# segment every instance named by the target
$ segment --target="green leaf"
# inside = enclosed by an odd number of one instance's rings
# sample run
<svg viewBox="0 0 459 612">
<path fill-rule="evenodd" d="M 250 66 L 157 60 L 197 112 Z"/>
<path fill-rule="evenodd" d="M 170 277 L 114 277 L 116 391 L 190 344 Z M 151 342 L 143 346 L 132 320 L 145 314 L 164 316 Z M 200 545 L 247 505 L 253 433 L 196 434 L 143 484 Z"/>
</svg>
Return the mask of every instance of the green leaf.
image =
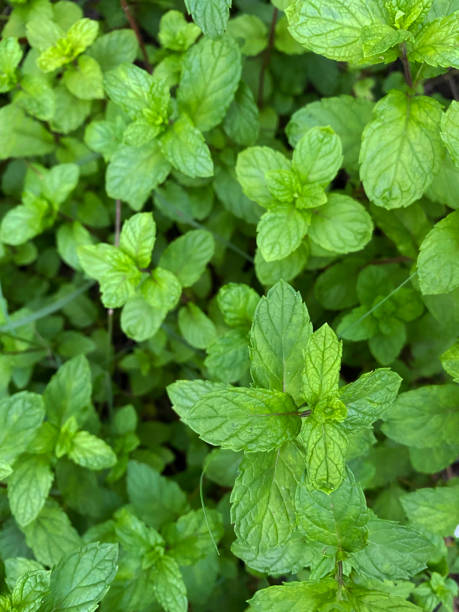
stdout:
<svg viewBox="0 0 459 612">
<path fill-rule="evenodd" d="M 117 458 L 110 446 L 100 438 L 91 434 L 86 431 L 80 431 L 73 437 L 71 449 L 68 454 L 70 459 L 83 467 L 93 470 L 100 470 L 107 469 L 115 465 Z"/>
<path fill-rule="evenodd" d="M 93 43 L 97 36 L 99 28 L 99 23 L 94 20 L 84 18 L 78 20 L 72 25 L 64 36 L 60 36 L 52 45 L 42 51 L 37 60 L 37 66 L 44 72 L 51 72 L 74 60 L 88 47 Z M 28 30 L 28 36 L 31 36 L 31 30 Z M 52 35 L 56 37 L 57 31 Z"/>
<path fill-rule="evenodd" d="M 459 166 L 459 102 L 455 100 L 452 100 L 446 112 L 443 114 L 441 122 L 441 137 L 449 152 L 456 166 Z"/>
<path fill-rule="evenodd" d="M 239 84 L 241 72 L 241 55 L 237 44 L 230 36 L 215 40 L 204 38 L 188 50 L 185 56 L 177 97 L 179 108 L 188 114 L 195 126 L 201 131 L 205 132 L 218 125 L 222 120 L 232 101 Z"/>
<path fill-rule="evenodd" d="M 217 382 L 213 382 L 205 380 L 178 380 L 167 386 L 167 392 L 176 413 L 185 421 L 190 411 L 197 401 L 214 391 L 225 390 L 227 386 Z"/>
<path fill-rule="evenodd" d="M 285 282 L 279 281 L 260 301 L 256 310 L 250 334 L 251 368 L 252 377 L 255 385 L 288 393 L 298 402 L 303 399 L 302 376 L 304 365 L 303 353 L 312 333 L 312 327 L 307 309 L 303 303 L 300 294 Z"/>
<path fill-rule="evenodd" d="M 299 248 L 286 258 L 272 262 L 266 262 L 263 258 L 259 250 L 256 251 L 255 260 L 255 269 L 257 278 L 261 284 L 269 287 L 281 280 L 290 281 L 300 274 L 307 262 L 309 254 L 308 244 L 304 241 Z"/>
<path fill-rule="evenodd" d="M 295 251 L 300 245 L 308 229 L 308 225 L 306 217 L 298 210 L 290 206 L 267 211 L 261 218 L 257 227 L 257 244 L 265 261 L 269 262 L 283 259 Z"/>
<path fill-rule="evenodd" d="M 186 7 L 195 22 L 205 34 L 213 38 L 217 37 L 222 35 L 226 29 L 229 17 L 229 10 L 231 6 L 231 0 L 185 0 Z"/>
<path fill-rule="evenodd" d="M 352 554 L 352 562 L 358 571 L 367 576 L 379 580 L 401 580 L 410 578 L 425 568 L 428 562 L 435 553 L 435 548 L 429 539 L 411 527 L 372 517 L 368 522 L 368 538 L 367 545 L 364 549 Z"/>
<path fill-rule="evenodd" d="M 174 481 L 162 476 L 154 469 L 148 465 L 131 460 L 128 465 L 127 476 L 127 489 L 129 500 L 138 516 L 153 528 L 158 529 L 166 523 L 174 520 L 189 509 L 185 494 Z"/>
<path fill-rule="evenodd" d="M 14 97 L 14 103 L 18 105 L 29 114 L 43 121 L 50 121 L 53 117 L 55 113 L 56 103 L 55 94 L 53 89 L 47 79 L 41 75 L 24 75 L 21 80 L 20 89 Z"/>
<path fill-rule="evenodd" d="M 191 178 L 202 177 L 209 177 L 213 175 L 213 163 L 210 151 L 200 131 L 196 129 L 187 115 L 183 114 L 177 119 L 160 140 L 160 147 L 162 152 L 166 158 L 175 168 Z"/>
<path fill-rule="evenodd" d="M 441 105 L 434 99 L 424 96 L 410 97 L 399 91 L 392 91 L 375 105 L 372 120 L 364 130 L 360 155 L 361 168 L 360 175 L 368 197 L 374 204 L 389 209 L 405 207 L 421 197 L 431 182 L 433 175 L 438 169 L 441 158 L 441 142 L 439 130 L 442 113 Z"/>
<path fill-rule="evenodd" d="M 309 486 L 329 494 L 340 486 L 345 474 L 345 457 L 348 441 L 342 425 L 331 421 L 321 422 L 309 419 L 303 425 L 301 436 L 305 442 L 306 452 L 307 475 Z"/>
<path fill-rule="evenodd" d="M 53 479 L 53 475 L 50 468 L 48 457 L 39 455 L 24 455 L 15 462 L 13 475 L 8 478 L 8 497 L 11 511 L 15 519 L 19 526 L 24 527 L 34 520 L 40 512 L 45 502 L 51 487 Z"/>
<path fill-rule="evenodd" d="M 242 80 L 239 87 L 224 119 L 223 126 L 226 134 L 236 143 L 242 146 L 249 146 L 254 144 L 258 138 L 260 129 L 259 112 L 251 89 Z"/>
<path fill-rule="evenodd" d="M 457 485 L 447 487 L 427 488 L 422 488 L 410 493 L 403 494 L 400 499 L 403 508 L 410 521 L 414 526 L 443 537 L 448 537 L 453 535 L 459 521 L 459 486 Z"/>
<path fill-rule="evenodd" d="M 256 291 L 247 285 L 242 283 L 227 283 L 221 287 L 217 295 L 217 302 L 226 324 L 232 327 L 249 327 L 252 321 L 260 298 Z"/>
<path fill-rule="evenodd" d="M 54 89 L 55 97 L 55 111 L 50 123 L 52 130 L 59 133 L 68 134 L 77 129 L 82 125 L 90 113 L 91 107 L 91 102 L 74 97 L 62 83 L 59 86 Z"/>
<path fill-rule="evenodd" d="M 380 4 L 374 0 L 367 1 L 361 0 L 354 0 L 351 5 L 343 0 L 337 0 L 324 4 L 317 0 L 297 0 L 289 5 L 286 12 L 289 23 L 289 30 L 293 37 L 305 47 L 313 52 L 331 59 L 356 63 L 362 62 L 364 58 L 361 39 L 364 26 L 385 25 L 385 15 L 384 10 Z"/>
<path fill-rule="evenodd" d="M 112 156 L 106 172 L 106 189 L 109 197 L 125 201 L 135 210 L 141 209 L 153 190 L 167 178 L 171 168 L 169 162 L 163 157 L 158 143 L 150 142 L 140 147 L 121 145 Z"/>
<path fill-rule="evenodd" d="M 344 167 L 353 175 L 358 169 L 358 163 L 362 132 L 366 124 L 370 121 L 373 105 L 371 101 L 364 98 L 357 98 L 346 95 L 336 97 L 326 98 L 308 104 L 294 113 L 287 124 L 286 131 L 290 144 L 294 147 L 304 135 L 309 130 L 315 126 L 330 126 L 340 138 L 342 144 L 344 160 Z"/>
<path fill-rule="evenodd" d="M 398 28 L 407 30 L 417 21 L 424 18 L 428 12 L 433 2 L 432 0 L 386 0 L 385 5 L 389 13 L 390 18 L 393 24 Z"/>
<path fill-rule="evenodd" d="M 142 111 L 148 107 L 150 100 L 149 94 L 154 82 L 153 77 L 146 71 L 130 63 L 123 63 L 107 73 L 104 77 L 104 84 L 106 92 L 110 99 L 122 109 L 132 119 L 142 117 Z"/>
<path fill-rule="evenodd" d="M 229 20 L 228 29 L 228 33 L 240 42 L 241 48 L 243 55 L 251 56 L 255 56 L 262 52 L 268 45 L 268 30 L 264 22 L 255 15 L 241 14 Z"/>
<path fill-rule="evenodd" d="M 459 400 L 459 386 L 452 384 L 426 386 L 402 393 L 386 415 L 383 427 L 384 433 L 389 437 L 399 443 L 420 448 L 428 446 L 434 447 L 443 444 L 455 444 L 457 440 L 457 432 L 459 428 L 459 415 L 456 408 Z"/>
<path fill-rule="evenodd" d="M 454 382 L 459 382 L 459 340 L 448 349 L 441 355 L 441 359 L 442 365 L 445 371 L 453 378 Z"/>
<path fill-rule="evenodd" d="M 178 565 L 172 557 L 166 555 L 161 557 L 156 562 L 153 568 L 153 589 L 156 597 L 163 609 L 167 612 L 186 612 L 188 609 L 188 603 L 186 595 L 186 588 Z"/>
<path fill-rule="evenodd" d="M 306 401 L 310 404 L 314 405 L 320 400 L 337 395 L 341 364 L 342 348 L 342 344 L 328 324 L 325 324 L 312 334 L 305 351 L 304 393 Z"/>
<path fill-rule="evenodd" d="M 340 398 L 347 408 L 347 416 L 345 424 L 350 428 L 363 427 L 368 427 L 375 421 L 379 419 L 384 419 L 395 401 L 402 381 L 401 377 L 396 373 L 388 369 L 380 369 L 362 375 L 355 381 L 346 385 L 340 389 Z"/>
<path fill-rule="evenodd" d="M 86 100 L 99 99 L 104 98 L 103 79 L 102 71 L 96 60 L 86 54 L 79 57 L 75 66 L 70 66 L 64 74 L 63 81 L 70 92 L 78 98 Z"/>
<path fill-rule="evenodd" d="M 394 318 L 384 322 L 385 328 L 383 333 L 379 333 L 369 339 L 369 347 L 372 354 L 381 365 L 390 365 L 397 357 L 400 353 L 407 339 L 405 324 Z"/>
<path fill-rule="evenodd" d="M 324 249 L 332 252 L 343 253 L 348 253 L 361 250 L 370 241 L 373 230 L 373 224 L 370 216 L 361 204 L 349 196 L 337 193 L 333 193 L 328 196 L 328 202 L 313 213 L 308 235 L 314 242 Z"/>
<path fill-rule="evenodd" d="M 14 607 L 3 609 L 14 610 L 23 610 L 26 612 L 34 612 L 40 608 L 43 602 L 44 597 L 48 590 L 50 577 L 47 571 L 40 569 L 27 571 L 24 575 L 20 576 L 15 585 L 11 597 L 11 602 Z"/>
<path fill-rule="evenodd" d="M 297 485 L 305 470 L 304 457 L 295 442 L 288 442 L 279 448 L 268 453 L 249 453 L 244 456 L 231 495 L 231 518 L 237 536 L 254 551 L 258 554 L 285 543 L 289 540 L 295 530 L 296 520 L 293 501 Z"/>
<path fill-rule="evenodd" d="M 414 42 L 410 45 L 409 56 L 412 61 L 446 68 L 453 67 L 459 70 L 459 12 L 457 9 L 454 13 L 434 20 L 426 24 L 416 36 Z"/>
<path fill-rule="evenodd" d="M 50 581 L 50 592 L 46 599 L 45 605 L 54 610 L 77 610 L 81 612 L 89 612 L 95 609 L 108 590 L 111 583 L 114 579 L 117 571 L 118 546 L 113 544 L 95 542 L 87 544 L 80 549 L 64 556 L 52 570 Z"/>
<path fill-rule="evenodd" d="M 281 585 L 277 585 L 258 590 L 255 594 L 253 598 L 249 600 L 249 610 L 252 612 L 265 612 L 268 610 L 271 612 L 307 612 L 311 610 L 320 610 L 323 605 L 336 601 L 336 592 L 338 588 L 338 584 L 333 578 L 325 578 L 319 581 L 288 582 Z"/>
<path fill-rule="evenodd" d="M 175 10 L 169 10 L 161 17 L 158 37 L 163 47 L 176 51 L 186 51 L 195 41 L 201 33 L 200 28 L 192 23 L 187 23 L 185 17 L 182 12 Z"/>
<path fill-rule="evenodd" d="M 207 354 L 204 364 L 207 369 L 211 379 L 219 380 L 228 384 L 239 382 L 242 380 L 246 381 L 248 378 L 250 366 L 248 340 L 247 332 L 237 328 L 231 330 L 218 338 L 206 348 Z"/>
<path fill-rule="evenodd" d="M 70 553 L 80 546 L 80 538 L 77 532 L 71 524 L 67 515 L 57 503 L 53 500 L 48 500 L 35 520 L 23 528 L 27 544 L 32 550 L 37 560 L 44 565 L 51 566 L 59 562 L 65 555 Z"/>
<path fill-rule="evenodd" d="M 161 267 L 174 273 L 183 287 L 189 287 L 199 280 L 204 271 L 207 264 L 213 256 L 215 247 L 214 239 L 210 233 L 205 230 L 200 229 L 190 231 L 169 243 L 162 255 L 159 262 Z"/>
<path fill-rule="evenodd" d="M 328 184 L 334 179 L 343 162 L 342 147 L 340 139 L 334 131 L 329 127 L 312 127 L 298 142 L 293 153 L 292 165 L 303 182 L 310 183 Z"/>
<path fill-rule="evenodd" d="M 24 452 L 32 441 L 44 418 L 45 414 L 42 397 L 38 394 L 22 391 L 11 396 L 0 400 L 0 460 L 7 463 L 11 462 Z"/>
<path fill-rule="evenodd" d="M 42 187 L 42 194 L 57 207 L 65 201 L 69 195 L 77 186 L 80 173 L 78 164 L 69 163 L 67 164 L 59 164 L 50 169 L 43 178 Z"/>
<path fill-rule="evenodd" d="M 0 159 L 29 157 L 48 154 L 54 150 L 55 146 L 52 136 L 45 127 L 37 121 L 26 116 L 23 110 L 16 106 L 12 105 L 5 105 L 0 110 Z"/>
<path fill-rule="evenodd" d="M 216 339 L 216 329 L 214 324 L 210 318 L 197 306 L 190 302 L 185 307 L 181 308 L 178 314 L 178 323 L 180 332 L 186 341 L 192 346 L 197 348 L 204 349 Z"/>
<path fill-rule="evenodd" d="M 369 516 L 363 491 L 359 484 L 355 480 L 354 476 L 349 469 L 347 474 L 339 488 L 328 495 L 324 492 L 310 489 L 305 477 L 296 490 L 295 503 L 299 527 L 309 539 L 329 546 L 333 546 L 341 551 L 352 552 L 365 547 L 367 536 L 367 524 Z"/>
<path fill-rule="evenodd" d="M 0 93 L 4 93 L 9 91 L 15 87 L 17 80 L 15 71 L 22 58 L 23 52 L 17 39 L 13 37 L 5 37 L 0 42 Z"/>
<path fill-rule="evenodd" d="M 360 587 L 352 587 L 352 605 L 359 610 L 370 610 L 373 612 L 384 612 L 388 611 L 397 612 L 421 612 L 422 609 L 416 605 L 403 599 L 402 597 L 394 596 L 390 593 L 379 591 L 367 590 Z"/>
<path fill-rule="evenodd" d="M 283 154 L 268 147 L 252 147 L 240 153 L 237 158 L 236 169 L 237 178 L 246 196 L 250 199 L 267 208 L 273 205 L 275 201 L 268 187 L 266 175 L 269 171 L 278 170 L 290 170 L 290 162 Z"/>
<path fill-rule="evenodd" d="M 214 445 L 218 445 L 231 450 L 268 451 L 278 447 L 284 442 L 296 438 L 300 428 L 300 419 L 296 412 L 295 405 L 289 396 L 283 393 L 261 389 L 233 387 L 227 387 L 220 390 L 212 391 L 197 401 L 182 419 L 192 429 L 197 432 L 204 441 Z"/>
<path fill-rule="evenodd" d="M 459 287 L 459 270 L 457 264 L 459 253 L 459 211 L 455 211 L 439 221 L 427 235 L 421 245 L 417 264 L 418 268 L 419 281 L 422 293 L 430 295 L 435 294 L 448 293 Z M 437 272 L 441 268 L 441 275 Z"/>
<path fill-rule="evenodd" d="M 79 425 L 83 425 L 88 416 L 88 409 L 91 403 L 92 383 L 89 362 L 85 356 L 79 355 L 68 361 L 60 367 L 57 373 L 52 377 L 45 390 L 43 397 L 45 404 L 47 417 L 54 426 L 61 427 L 70 417 L 75 417 Z"/>
<path fill-rule="evenodd" d="M 193 564 L 210 554 L 213 550 L 213 543 L 209 531 L 211 532 L 214 540 L 219 541 L 223 535 L 223 524 L 221 514 L 215 510 L 207 510 L 205 515 L 202 509 L 200 510 L 193 510 L 180 517 L 177 522 L 169 525 L 162 531 L 167 544 L 168 550 L 168 554 L 173 557 L 180 566 Z M 234 462 L 234 454 L 232 456 Z"/>
<path fill-rule="evenodd" d="M 136 263 L 139 268 L 146 268 L 150 265 L 153 248 L 155 243 L 156 231 L 156 226 L 152 213 L 139 213 L 130 217 L 123 225 L 120 235 L 120 249 L 125 253 Z"/>
<path fill-rule="evenodd" d="M 138 43 L 135 33 L 130 29 L 117 29 L 113 31 L 100 36 L 96 40 L 87 51 L 87 55 L 95 59 L 100 66 L 103 72 L 107 72 L 115 68 L 120 64 L 134 62 L 137 55 L 138 47 Z"/>
</svg>

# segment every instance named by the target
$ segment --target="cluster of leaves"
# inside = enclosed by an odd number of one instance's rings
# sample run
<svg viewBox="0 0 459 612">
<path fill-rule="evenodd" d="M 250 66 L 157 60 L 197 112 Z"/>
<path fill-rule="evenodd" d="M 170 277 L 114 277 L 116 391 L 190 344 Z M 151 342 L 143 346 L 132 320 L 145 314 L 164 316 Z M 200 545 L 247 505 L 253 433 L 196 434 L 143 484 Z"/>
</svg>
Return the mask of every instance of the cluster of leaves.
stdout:
<svg viewBox="0 0 459 612">
<path fill-rule="evenodd" d="M 133 3 L 127 0 L 9 0 L 1 20 L 0 63 L 0 610 L 5 612 L 102 611 L 119 612 L 256 611 L 453 611 L 458 590 L 459 454 L 459 112 L 455 79 L 459 65 L 459 4 L 457 0 L 161 0 Z"/>
</svg>

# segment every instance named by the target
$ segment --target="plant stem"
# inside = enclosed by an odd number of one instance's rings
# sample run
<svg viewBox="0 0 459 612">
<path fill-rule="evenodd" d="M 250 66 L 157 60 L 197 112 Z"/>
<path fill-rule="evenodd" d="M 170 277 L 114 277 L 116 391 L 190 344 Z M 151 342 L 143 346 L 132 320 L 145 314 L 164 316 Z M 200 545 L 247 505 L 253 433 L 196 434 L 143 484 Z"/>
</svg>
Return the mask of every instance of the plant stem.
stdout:
<svg viewBox="0 0 459 612">
<path fill-rule="evenodd" d="M 278 13 L 278 9 L 274 7 L 273 14 L 269 34 L 268 45 L 264 53 L 263 60 L 260 72 L 258 92 L 258 105 L 261 109 L 263 105 L 264 83 L 265 72 L 269 64 L 271 53 L 272 48 L 274 43 L 275 27 L 277 21 Z"/>
<path fill-rule="evenodd" d="M 401 46 L 402 55 L 401 56 L 402 65 L 403 65 L 405 79 L 410 89 L 413 89 L 413 81 L 412 77 L 411 68 L 407 56 L 407 52 L 406 43 L 403 43 Z"/>
<path fill-rule="evenodd" d="M 152 67 L 149 61 L 148 55 L 137 23 L 134 17 L 131 12 L 130 8 L 126 0 L 120 0 L 121 7 L 123 10 L 131 28 L 135 34 L 140 48 L 144 59 L 144 63 L 146 70 L 150 73 L 152 73 Z"/>
<path fill-rule="evenodd" d="M 121 200 L 117 199 L 115 203 L 115 233 L 114 244 L 117 248 L 119 245 L 120 238 L 121 218 Z"/>
</svg>

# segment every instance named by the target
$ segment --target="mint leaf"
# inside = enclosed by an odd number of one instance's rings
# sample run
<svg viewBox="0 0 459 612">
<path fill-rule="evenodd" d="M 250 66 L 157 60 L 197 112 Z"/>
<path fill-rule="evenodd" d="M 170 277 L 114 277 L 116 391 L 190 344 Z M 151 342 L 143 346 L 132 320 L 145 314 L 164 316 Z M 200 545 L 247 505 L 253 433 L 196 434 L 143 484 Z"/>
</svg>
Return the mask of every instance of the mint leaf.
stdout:
<svg viewBox="0 0 459 612">
<path fill-rule="evenodd" d="M 202 311 L 202 310 L 191 302 L 184 307 L 180 309 L 178 316 L 178 323 L 180 331 L 185 340 L 194 347 L 204 349 L 216 339 L 216 329 L 214 323 Z"/>
<path fill-rule="evenodd" d="M 341 366 L 342 344 L 338 340 L 332 329 L 326 324 L 313 333 L 308 343 L 305 354 L 304 394 L 307 402 L 313 405 L 318 401 L 337 394 L 340 370 Z"/>
<path fill-rule="evenodd" d="M 313 212 L 308 235 L 313 241 L 325 250 L 338 253 L 348 253 L 361 250 L 370 241 L 373 230 L 373 224 L 370 216 L 362 205 L 349 196 L 337 193 L 333 193 L 328 196 L 328 202 Z"/>
<path fill-rule="evenodd" d="M 54 610 L 77 610 L 81 612 L 91 612 L 103 598 L 115 576 L 117 569 L 118 550 L 116 544 L 103 544 L 96 542 L 84 546 L 80 549 L 64 556 L 52 570 L 50 580 L 50 592 L 44 605 Z"/>
<path fill-rule="evenodd" d="M 174 273 L 183 287 L 188 287 L 192 285 L 200 278 L 204 271 L 207 264 L 214 254 L 215 244 L 212 235 L 206 230 L 199 229 L 190 231 L 170 243 L 164 251 L 160 259 L 159 264 L 161 267 Z"/>
<path fill-rule="evenodd" d="M 307 309 L 298 293 L 284 281 L 279 281 L 260 301 L 256 309 L 250 335 L 251 373 L 255 385 L 288 393 L 298 402 L 303 399 L 302 376 L 304 365 L 302 352 L 306 347 L 312 332 L 312 327 Z"/>
<path fill-rule="evenodd" d="M 213 548 L 213 543 L 209 532 L 210 530 L 215 541 L 220 540 L 223 535 L 223 527 L 221 515 L 215 510 L 207 510 L 205 516 L 203 510 L 193 510 L 181 516 L 176 523 L 168 525 L 163 532 L 168 548 L 168 554 L 174 558 L 179 565 L 189 565 L 195 563 L 212 552 Z M 232 453 L 232 458 L 234 461 L 234 456 Z"/>
<path fill-rule="evenodd" d="M 305 216 L 302 212 L 290 206 L 267 211 L 261 218 L 257 227 L 257 244 L 265 261 L 269 262 L 283 259 L 295 251 L 300 245 L 306 233 L 308 226 L 307 220 Z"/>
<path fill-rule="evenodd" d="M 371 610 L 375 612 L 384 612 L 388 610 L 395 612 L 421 612 L 421 608 L 414 604 L 405 600 L 401 597 L 395 596 L 389 593 L 381 591 L 366 590 L 360 587 L 353 587 L 352 592 L 352 597 L 353 605 L 359 607 L 356 609 L 364 609 Z"/>
<path fill-rule="evenodd" d="M 15 71 L 22 58 L 23 52 L 17 39 L 13 37 L 7 37 L 0 41 L 0 93 L 4 93 L 9 91 L 15 87 L 17 79 Z"/>
<path fill-rule="evenodd" d="M 236 172 L 238 180 L 241 185 L 243 190 L 247 197 L 264 207 L 269 208 L 276 202 L 268 186 L 266 176 L 269 171 L 286 170 L 290 170 L 290 162 L 283 154 L 268 147 L 252 147 L 238 154 L 236 166 Z"/>
<path fill-rule="evenodd" d="M 459 166 L 459 139 L 458 135 L 459 123 L 459 102 L 453 100 L 450 104 L 447 110 L 442 117 L 441 124 L 441 137 L 456 165 Z"/>
<path fill-rule="evenodd" d="M 459 227 L 459 211 L 454 211 L 437 223 L 427 235 L 421 245 L 418 261 L 418 271 L 421 290 L 424 294 L 435 294 L 448 293 L 459 287 L 459 273 L 457 262 L 459 251 L 458 231 Z M 442 274 L 438 274 L 438 266 L 441 266 Z"/>
<path fill-rule="evenodd" d="M 45 502 L 50 490 L 53 479 L 53 475 L 50 468 L 49 458 L 45 456 L 35 455 L 23 455 L 14 463 L 14 471 L 8 480 L 8 497 L 11 511 L 16 521 L 20 527 L 24 527 L 34 520 L 40 512 Z"/>
<path fill-rule="evenodd" d="M 93 435 L 86 431 L 80 431 L 73 437 L 71 449 L 68 454 L 70 459 L 83 467 L 93 470 L 100 470 L 107 469 L 114 466 L 117 460 L 115 454 L 108 444 L 98 437 Z"/>
<path fill-rule="evenodd" d="M 307 475 L 309 486 L 329 494 L 339 487 L 345 475 L 345 454 L 347 449 L 348 441 L 342 425 L 330 421 L 324 422 L 309 420 L 302 425 L 301 438 L 305 442 L 306 453 Z"/>
<path fill-rule="evenodd" d="M 206 347 L 207 355 L 204 364 L 207 369 L 211 378 L 230 384 L 248 379 L 250 364 L 247 332 L 240 329 L 232 329 Z"/>
<path fill-rule="evenodd" d="M 361 573 L 378 580 L 393 579 L 397 580 L 408 579 L 424 569 L 428 561 L 433 555 L 435 550 L 431 541 L 411 527 L 372 517 L 368 522 L 368 539 L 366 547 L 362 550 L 352 553 L 351 558 L 354 565 Z"/>
<path fill-rule="evenodd" d="M 414 61 L 422 63 L 424 62 L 432 66 L 438 66 L 446 68 L 452 67 L 459 68 L 459 37 L 458 33 L 459 25 L 459 9 L 453 13 L 434 20 L 426 24 L 416 36 L 414 41 L 410 47 L 410 58 Z"/>
<path fill-rule="evenodd" d="M 220 36 L 224 33 L 229 19 L 229 10 L 231 6 L 231 0 L 185 0 L 185 4 L 194 21 L 203 31 L 207 35 L 213 38 Z"/>
<path fill-rule="evenodd" d="M 252 145 L 257 141 L 260 129 L 258 108 L 251 90 L 242 80 L 230 106 L 224 120 L 223 126 L 226 133 L 233 141 L 242 146 L 248 146 Z"/>
<path fill-rule="evenodd" d="M 97 61 L 103 72 L 107 72 L 113 69 L 120 64 L 124 63 L 128 64 L 134 61 L 136 57 L 138 48 L 137 38 L 132 30 L 128 29 L 116 29 L 101 36 L 93 43 L 86 53 Z"/>
<path fill-rule="evenodd" d="M 288 612 L 293 610 L 300 612 L 308 610 L 320 609 L 324 605 L 336 601 L 337 582 L 331 578 L 325 578 L 319 581 L 289 582 L 282 585 L 277 585 L 262 589 L 256 592 L 253 598 L 249 600 L 249 610 L 255 612 L 264 612 L 267 610 L 274 612 Z"/>
<path fill-rule="evenodd" d="M 139 268 L 147 268 L 150 263 L 156 235 L 156 226 L 153 217 L 150 213 L 139 213 L 130 217 L 123 225 L 120 235 L 120 248 L 136 263 Z"/>
<path fill-rule="evenodd" d="M 363 491 L 356 482 L 352 472 L 348 471 L 341 485 L 328 495 L 324 492 L 310 489 L 305 477 L 296 490 L 295 503 L 299 529 L 311 540 L 335 547 L 341 551 L 351 552 L 361 549 L 365 546 L 367 537 L 367 524 L 369 516 Z"/>
<path fill-rule="evenodd" d="M 222 286 L 217 295 L 217 302 L 226 324 L 232 327 L 249 327 L 252 321 L 260 298 L 256 291 L 247 285 L 242 283 L 229 283 Z"/>
<path fill-rule="evenodd" d="M 44 418 L 45 414 L 42 397 L 38 394 L 22 391 L 11 396 L 0 400 L 0 461 L 10 463 L 23 452 L 32 441 Z"/>
<path fill-rule="evenodd" d="M 288 442 L 279 448 L 268 453 L 247 453 L 239 466 L 239 473 L 236 479 L 231 496 L 231 517 L 237 537 L 253 551 L 260 553 L 287 542 L 295 531 L 296 521 L 293 499 L 297 485 L 304 471 L 304 457 L 295 442 Z"/>
<path fill-rule="evenodd" d="M 99 65 L 95 59 L 86 55 L 81 55 L 77 60 L 76 66 L 70 66 L 66 71 L 64 75 L 63 81 L 70 92 L 78 98 L 86 100 L 99 99 L 104 97 L 103 78 L 103 74 Z"/>
<path fill-rule="evenodd" d="M 188 608 L 188 604 L 186 594 L 186 588 L 179 568 L 175 560 L 167 554 L 157 560 L 153 568 L 153 590 L 158 601 L 166 612 L 186 612 Z"/>
<path fill-rule="evenodd" d="M 360 0 L 356 0 L 350 5 L 342 0 L 335 0 L 325 5 L 316 0 L 296 0 L 287 7 L 286 12 L 289 23 L 289 30 L 293 37 L 306 48 L 320 55 L 336 60 L 358 63 L 363 61 L 363 54 L 361 37 L 364 26 L 385 25 L 385 16 L 383 8 L 374 0 L 367 2 Z"/>
<path fill-rule="evenodd" d="M 453 378 L 454 382 L 459 382 L 459 341 L 457 341 L 441 355 L 441 359 L 442 365 L 445 371 Z"/>
<path fill-rule="evenodd" d="M 374 204 L 389 209 L 405 207 L 421 197 L 431 182 L 432 176 L 438 168 L 441 158 L 441 141 L 439 131 L 441 116 L 441 106 L 436 100 L 423 96 L 410 97 L 399 91 L 391 91 L 388 95 L 379 101 L 374 108 L 372 120 L 364 130 L 360 155 L 360 175 L 368 197 Z"/>
<path fill-rule="evenodd" d="M 185 423 L 200 435 L 201 439 L 213 445 L 219 445 L 230 450 L 269 451 L 279 446 L 285 441 L 296 438 L 300 427 L 300 418 L 295 413 L 295 405 L 289 396 L 280 392 L 251 388 L 226 387 L 222 389 L 210 392 L 196 402 L 183 419 Z"/>
<path fill-rule="evenodd" d="M 160 25 L 158 37 L 163 47 L 176 51 L 186 51 L 195 41 L 201 33 L 200 28 L 192 23 L 187 23 L 184 15 L 180 11 L 174 10 L 170 10 L 163 14 L 160 21 Z"/>
<path fill-rule="evenodd" d="M 313 127 L 299 140 L 295 147 L 292 160 L 292 165 L 298 174 L 301 180 L 308 183 L 328 184 L 334 179 L 342 163 L 343 159 L 341 141 L 335 132 L 329 127 Z"/>
<path fill-rule="evenodd" d="M 454 532 L 459 521 L 459 486 L 457 485 L 447 487 L 427 488 L 422 488 L 410 493 L 403 494 L 400 499 L 402 506 L 410 521 L 414 526 L 432 533 L 445 537 L 451 536 Z"/>
<path fill-rule="evenodd" d="M 241 58 L 239 48 L 236 42 L 230 36 L 215 40 L 204 38 L 188 50 L 185 56 L 177 97 L 179 108 L 188 114 L 195 126 L 201 131 L 208 131 L 220 123 L 232 101 L 239 84 L 241 72 Z"/>
</svg>

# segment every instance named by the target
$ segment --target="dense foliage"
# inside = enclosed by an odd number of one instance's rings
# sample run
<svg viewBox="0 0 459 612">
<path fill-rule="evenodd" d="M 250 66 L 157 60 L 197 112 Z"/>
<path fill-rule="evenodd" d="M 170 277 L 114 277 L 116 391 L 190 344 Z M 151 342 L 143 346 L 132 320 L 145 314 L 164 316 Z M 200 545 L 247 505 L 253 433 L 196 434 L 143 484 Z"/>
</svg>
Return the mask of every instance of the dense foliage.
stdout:
<svg viewBox="0 0 459 612">
<path fill-rule="evenodd" d="M 0 72 L 0 348 L 0 611 L 211 612 L 454 611 L 457 592 L 459 516 L 459 236 L 459 86 L 459 0 L 249 0 L 8 0 L 1 13 Z"/>
</svg>

